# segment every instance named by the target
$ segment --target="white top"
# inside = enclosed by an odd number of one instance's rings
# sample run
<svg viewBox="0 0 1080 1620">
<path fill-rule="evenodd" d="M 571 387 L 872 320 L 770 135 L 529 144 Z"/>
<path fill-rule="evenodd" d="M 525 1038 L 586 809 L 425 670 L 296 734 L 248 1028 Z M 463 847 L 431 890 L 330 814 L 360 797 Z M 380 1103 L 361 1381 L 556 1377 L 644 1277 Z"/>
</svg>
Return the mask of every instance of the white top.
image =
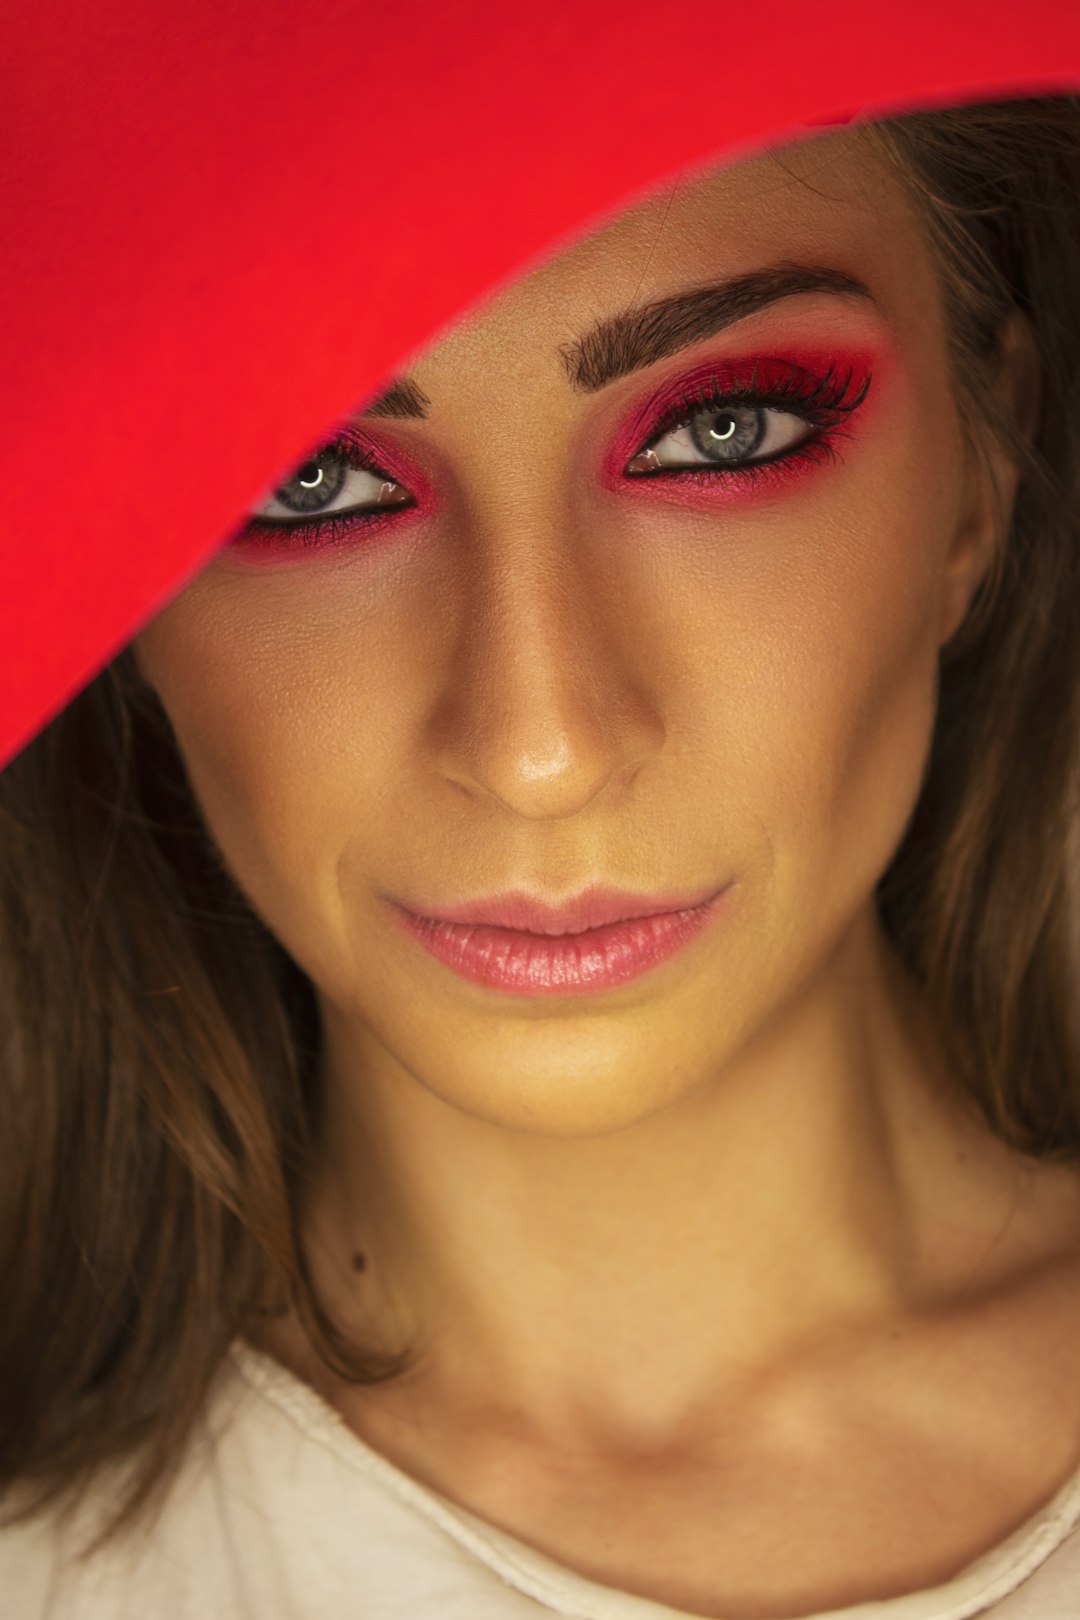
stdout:
<svg viewBox="0 0 1080 1620">
<path fill-rule="evenodd" d="M 48 1516 L 0 1531 L 0 1615 L 5 1620 L 535 1620 L 552 1613 L 582 1620 L 700 1620 L 660 1604 L 597 1584 L 566 1569 L 422 1486 L 360 1440 L 315 1392 L 271 1358 L 237 1341 L 213 1389 L 202 1439 L 193 1444 L 159 1518 L 138 1539 L 123 1539 L 83 1566 L 72 1560 L 72 1543 L 103 1505 L 85 1505 L 63 1533 Z M 812 1620 L 959 1620 L 992 1612 L 995 1620 L 1080 1620 L 1080 1471 L 1034 1518 L 946 1584 L 908 1596 L 850 1606 Z"/>
</svg>

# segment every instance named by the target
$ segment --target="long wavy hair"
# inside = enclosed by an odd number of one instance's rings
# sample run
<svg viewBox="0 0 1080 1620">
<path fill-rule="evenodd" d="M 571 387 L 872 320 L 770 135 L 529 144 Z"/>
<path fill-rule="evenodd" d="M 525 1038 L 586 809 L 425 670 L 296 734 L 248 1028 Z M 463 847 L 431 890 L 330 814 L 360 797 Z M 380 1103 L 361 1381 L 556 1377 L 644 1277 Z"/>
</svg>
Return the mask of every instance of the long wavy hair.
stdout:
<svg viewBox="0 0 1080 1620">
<path fill-rule="evenodd" d="M 299 1237 L 300 1194 L 312 1173 L 319 1028 L 312 986 L 251 910 L 229 875 L 197 808 L 166 714 L 137 674 L 126 649 L 0 774 L 0 1492 L 21 1520 L 56 1504 L 66 1509 L 102 1467 L 118 1465 L 126 1484 L 97 1547 L 161 1503 L 229 1344 L 268 1314 L 293 1307 L 326 1365 L 355 1382 L 392 1378 L 410 1363 L 349 1342 L 317 1300 Z M 1076 849 L 1080 757 L 1080 100 L 1041 98 L 913 114 L 864 129 L 883 161 L 896 166 L 923 216 L 942 277 L 956 398 L 973 454 L 1003 434 L 1023 467 L 1019 493 L 1000 548 L 961 629 L 940 655 L 939 707 L 921 797 L 876 896 L 885 929 L 926 994 L 968 1098 L 999 1136 L 1024 1154 L 1064 1160 L 1080 1153 L 1080 1036 L 1070 1017 L 1080 984 Z M 1004 322 L 1019 309 L 1032 325 L 1043 367 L 1040 418 L 1033 444 L 993 413 L 985 380 Z"/>
</svg>

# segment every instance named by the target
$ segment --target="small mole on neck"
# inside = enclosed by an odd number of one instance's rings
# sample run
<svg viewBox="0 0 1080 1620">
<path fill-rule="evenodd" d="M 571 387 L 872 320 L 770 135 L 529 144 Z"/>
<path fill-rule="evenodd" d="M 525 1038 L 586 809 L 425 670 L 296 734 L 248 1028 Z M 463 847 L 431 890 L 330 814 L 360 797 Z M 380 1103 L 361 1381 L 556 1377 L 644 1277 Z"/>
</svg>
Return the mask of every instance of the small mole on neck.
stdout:
<svg viewBox="0 0 1080 1620">
<path fill-rule="evenodd" d="M 367 1266 L 367 1260 L 366 1256 L 363 1252 L 357 1251 L 352 1254 L 352 1266 L 355 1272 L 362 1272 L 366 1270 Z"/>
</svg>

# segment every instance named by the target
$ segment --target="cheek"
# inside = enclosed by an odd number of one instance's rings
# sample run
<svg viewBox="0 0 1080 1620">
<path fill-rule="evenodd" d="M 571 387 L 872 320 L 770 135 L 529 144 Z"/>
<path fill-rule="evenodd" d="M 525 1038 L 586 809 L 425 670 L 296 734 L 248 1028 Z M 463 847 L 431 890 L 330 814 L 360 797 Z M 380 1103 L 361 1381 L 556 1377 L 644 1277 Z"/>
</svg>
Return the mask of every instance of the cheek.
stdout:
<svg viewBox="0 0 1080 1620">
<path fill-rule="evenodd" d="M 368 838 L 381 778 L 392 769 L 397 736 L 388 692 L 402 683 L 379 655 L 363 656 L 364 641 L 332 622 L 317 630 L 299 614 L 240 612 L 209 584 L 199 594 L 177 600 L 136 644 L 141 670 L 157 691 L 172 723 L 201 811 L 231 874 L 263 921 L 311 974 L 338 973 L 347 930 L 337 883 L 338 861 L 351 840 Z"/>
<path fill-rule="evenodd" d="M 803 914 L 815 929 L 868 894 L 896 851 L 920 791 L 933 732 L 938 682 L 937 606 L 948 539 L 955 521 L 953 480 L 917 478 L 923 447 L 894 440 L 889 456 L 873 456 L 820 499 L 793 501 L 726 528 L 710 561 L 696 549 L 697 647 L 711 646 L 700 746 L 710 748 L 705 731 L 712 725 L 716 798 L 736 816 L 747 812 L 747 841 L 781 895 L 784 915 Z"/>
<path fill-rule="evenodd" d="M 933 727 L 937 672 L 936 600 L 954 512 L 951 480 L 939 451 L 946 425 L 896 422 L 832 475 L 773 502 L 749 503 L 731 521 L 661 509 L 655 502 L 604 504 L 587 527 L 614 616 L 610 632 L 665 715 L 671 763 L 654 791 L 693 798 L 677 812 L 713 841 L 722 827 L 723 854 L 757 862 L 784 894 L 783 913 L 806 906 L 809 922 L 870 888 L 895 850 L 918 793 Z M 161 615 L 136 643 L 140 663 L 170 715 L 205 817 L 229 868 L 257 912 L 316 980 L 336 982 L 350 959 L 348 884 L 409 875 L 411 858 L 441 835 L 430 813 L 430 763 L 422 756 L 436 696 L 457 689 L 455 623 L 466 622 L 471 595 L 460 562 L 431 547 L 381 570 L 345 569 L 333 584 L 318 566 L 259 582 L 210 570 Z M 662 824 L 672 809 L 658 798 L 646 812 Z M 639 832 L 612 814 L 612 831 Z"/>
<path fill-rule="evenodd" d="M 893 854 L 918 797 L 933 730 L 937 688 L 936 641 L 903 616 L 876 611 L 852 590 L 843 603 L 850 619 L 825 609 L 803 621 L 804 637 L 789 662 L 775 713 L 782 740 L 778 753 L 784 763 L 775 781 L 792 835 L 792 848 L 816 851 L 815 869 L 825 883 L 842 876 L 859 893 L 873 885 Z M 871 609 L 872 617 L 859 621 L 861 610 Z"/>
</svg>

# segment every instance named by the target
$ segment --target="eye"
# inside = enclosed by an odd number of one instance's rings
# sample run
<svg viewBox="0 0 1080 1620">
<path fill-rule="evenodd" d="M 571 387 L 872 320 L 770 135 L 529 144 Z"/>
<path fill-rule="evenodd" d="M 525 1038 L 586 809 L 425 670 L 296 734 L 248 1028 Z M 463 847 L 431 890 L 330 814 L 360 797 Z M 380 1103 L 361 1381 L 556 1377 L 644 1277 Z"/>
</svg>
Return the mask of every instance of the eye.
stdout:
<svg viewBox="0 0 1080 1620">
<path fill-rule="evenodd" d="M 250 518 L 254 523 L 286 526 L 329 515 L 339 516 L 413 503 L 409 491 L 383 471 L 363 452 L 351 446 L 332 444 L 320 450 L 298 467 L 287 480 L 273 490 L 267 499 L 251 511 Z"/>
<path fill-rule="evenodd" d="M 663 469 L 734 465 L 771 460 L 799 447 L 815 436 L 815 425 L 796 413 L 760 405 L 742 404 L 718 404 L 700 409 L 657 437 L 635 455 L 627 465 L 626 474 L 639 475 Z"/>
</svg>

